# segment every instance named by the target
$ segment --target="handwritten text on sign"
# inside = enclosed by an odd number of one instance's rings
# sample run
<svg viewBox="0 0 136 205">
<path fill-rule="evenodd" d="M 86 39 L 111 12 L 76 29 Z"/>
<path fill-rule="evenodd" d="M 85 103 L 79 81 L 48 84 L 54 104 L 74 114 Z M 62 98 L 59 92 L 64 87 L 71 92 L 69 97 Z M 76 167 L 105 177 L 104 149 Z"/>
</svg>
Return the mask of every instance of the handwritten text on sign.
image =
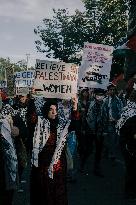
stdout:
<svg viewBox="0 0 136 205">
<path fill-rule="evenodd" d="M 85 43 L 84 45 L 83 54 L 83 60 L 85 60 L 89 61 L 93 63 L 111 63 L 112 57 L 111 59 L 111 55 L 113 51 L 113 47 L 111 46 L 100 44 L 89 43 Z"/>
<path fill-rule="evenodd" d="M 48 98 L 55 98 L 68 99 L 75 95 L 77 92 L 77 77 L 78 73 L 77 66 L 69 63 L 67 64 L 63 62 L 54 62 L 41 60 L 37 60 L 36 63 L 35 77 L 34 86 L 35 89 L 40 91 L 40 94 Z"/>
<path fill-rule="evenodd" d="M 84 51 L 82 64 L 79 70 L 79 78 L 78 85 L 82 87 L 99 88 L 106 89 L 107 86 L 109 82 L 111 66 L 112 61 L 112 57 L 111 55 L 113 51 L 113 47 L 111 46 L 103 45 L 101 44 L 85 43 L 84 47 Z"/>
</svg>

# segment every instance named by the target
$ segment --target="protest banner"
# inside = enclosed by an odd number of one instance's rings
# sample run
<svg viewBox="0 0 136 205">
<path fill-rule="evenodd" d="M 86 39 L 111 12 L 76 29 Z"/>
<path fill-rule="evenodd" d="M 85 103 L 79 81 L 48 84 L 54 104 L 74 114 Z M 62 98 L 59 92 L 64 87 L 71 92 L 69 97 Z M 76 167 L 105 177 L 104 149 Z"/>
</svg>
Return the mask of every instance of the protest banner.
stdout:
<svg viewBox="0 0 136 205">
<path fill-rule="evenodd" d="M 83 56 L 83 60 L 81 65 L 79 69 L 79 73 L 78 86 L 80 87 L 99 88 L 106 89 L 107 86 L 109 82 L 112 59 L 112 56 L 113 48 L 114 47 L 100 44 L 89 43 L 85 43 L 84 45 Z"/>
<path fill-rule="evenodd" d="M 7 67 L 6 70 L 7 84 L 7 93 L 8 97 L 13 97 L 14 95 L 14 73 L 12 65 L 11 67 Z"/>
<path fill-rule="evenodd" d="M 16 72 L 15 75 L 15 87 L 32 87 L 33 86 L 34 76 L 34 72 L 36 71 L 32 70 L 27 70 L 29 71 L 24 71 Z"/>
<path fill-rule="evenodd" d="M 50 61 L 40 60 L 36 60 L 35 78 L 34 83 L 34 89 L 37 90 L 35 95 L 38 95 L 43 96 L 47 98 L 52 98 L 69 99 L 74 96 L 77 92 L 77 86 L 78 70 L 76 65 L 69 63 L 60 62 Z"/>
<path fill-rule="evenodd" d="M 17 87 L 16 90 L 16 95 L 20 95 L 25 96 L 28 94 L 29 94 L 29 88 L 27 87 Z"/>
<path fill-rule="evenodd" d="M 0 80 L 0 88 L 7 88 L 7 80 Z"/>
</svg>

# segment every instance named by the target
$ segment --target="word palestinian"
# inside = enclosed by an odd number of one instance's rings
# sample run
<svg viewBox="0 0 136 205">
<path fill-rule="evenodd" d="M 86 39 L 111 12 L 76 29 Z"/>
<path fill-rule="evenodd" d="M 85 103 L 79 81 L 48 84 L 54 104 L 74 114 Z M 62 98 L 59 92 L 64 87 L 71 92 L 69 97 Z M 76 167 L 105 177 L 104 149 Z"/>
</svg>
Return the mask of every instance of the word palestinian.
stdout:
<svg viewBox="0 0 136 205">
<path fill-rule="evenodd" d="M 69 73 L 65 74 L 63 72 L 59 72 L 58 70 L 58 72 L 54 72 L 38 71 L 36 69 L 35 75 L 35 79 L 43 80 L 47 80 L 60 81 L 64 80 L 73 81 L 77 81 L 76 75 L 74 74 Z"/>
</svg>

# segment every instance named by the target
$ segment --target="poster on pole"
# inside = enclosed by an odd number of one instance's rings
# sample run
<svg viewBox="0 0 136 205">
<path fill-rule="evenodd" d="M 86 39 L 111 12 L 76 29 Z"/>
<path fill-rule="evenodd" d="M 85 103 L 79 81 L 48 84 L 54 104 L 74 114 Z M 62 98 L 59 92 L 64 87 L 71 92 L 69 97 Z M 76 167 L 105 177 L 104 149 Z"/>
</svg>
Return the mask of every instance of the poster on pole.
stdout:
<svg viewBox="0 0 136 205">
<path fill-rule="evenodd" d="M 8 97 L 13 97 L 14 95 L 14 73 L 12 65 L 11 67 L 7 67 L 6 70 L 7 84 L 7 93 Z"/>
<path fill-rule="evenodd" d="M 109 82 L 111 66 L 112 62 L 112 57 L 113 47 L 111 46 L 100 44 L 89 43 L 85 43 L 84 46 L 82 61 L 82 63 L 79 69 L 79 73 L 78 86 L 81 87 L 97 88 L 106 89 Z"/>
<path fill-rule="evenodd" d="M 35 71 L 33 70 L 26 70 L 28 71 L 24 71 L 16 72 L 15 75 L 15 87 L 27 87 L 32 88 L 34 80 L 34 75 Z"/>
<path fill-rule="evenodd" d="M 78 69 L 76 65 L 71 63 L 58 62 L 52 61 L 41 60 L 37 59 L 36 62 L 35 77 L 33 89 L 34 87 L 35 91 L 35 95 L 43 96 L 47 98 L 54 98 L 65 99 L 69 99 L 77 94 L 77 85 L 78 73 Z"/>
<path fill-rule="evenodd" d="M 20 95 L 25 96 L 28 94 L 29 94 L 29 87 L 16 87 L 16 95 Z"/>
<path fill-rule="evenodd" d="M 0 88 L 7 88 L 7 80 L 6 79 L 4 80 L 0 80 Z"/>
</svg>

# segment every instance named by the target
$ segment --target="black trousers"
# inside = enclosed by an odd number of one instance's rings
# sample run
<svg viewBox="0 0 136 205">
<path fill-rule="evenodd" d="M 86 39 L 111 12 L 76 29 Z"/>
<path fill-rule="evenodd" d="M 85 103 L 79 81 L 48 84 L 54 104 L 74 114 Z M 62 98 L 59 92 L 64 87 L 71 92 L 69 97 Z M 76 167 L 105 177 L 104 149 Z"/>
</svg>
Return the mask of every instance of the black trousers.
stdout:
<svg viewBox="0 0 136 205">
<path fill-rule="evenodd" d="M 13 202 L 14 190 L 0 190 L 0 205 L 13 205 Z"/>
<path fill-rule="evenodd" d="M 135 194 L 136 197 L 136 157 L 131 156 L 126 150 L 125 157 L 126 168 L 125 183 L 125 193 L 128 194 Z"/>
<path fill-rule="evenodd" d="M 100 163 L 102 155 L 103 145 L 104 137 L 101 135 L 98 136 L 97 134 L 93 134 L 91 130 L 88 128 L 87 128 L 84 134 L 85 135 L 80 134 L 79 147 L 79 153 L 81 161 L 81 166 L 85 167 L 84 166 L 88 158 L 93 151 L 94 147 L 95 144 L 95 160 L 94 164 L 96 164 Z"/>
</svg>

